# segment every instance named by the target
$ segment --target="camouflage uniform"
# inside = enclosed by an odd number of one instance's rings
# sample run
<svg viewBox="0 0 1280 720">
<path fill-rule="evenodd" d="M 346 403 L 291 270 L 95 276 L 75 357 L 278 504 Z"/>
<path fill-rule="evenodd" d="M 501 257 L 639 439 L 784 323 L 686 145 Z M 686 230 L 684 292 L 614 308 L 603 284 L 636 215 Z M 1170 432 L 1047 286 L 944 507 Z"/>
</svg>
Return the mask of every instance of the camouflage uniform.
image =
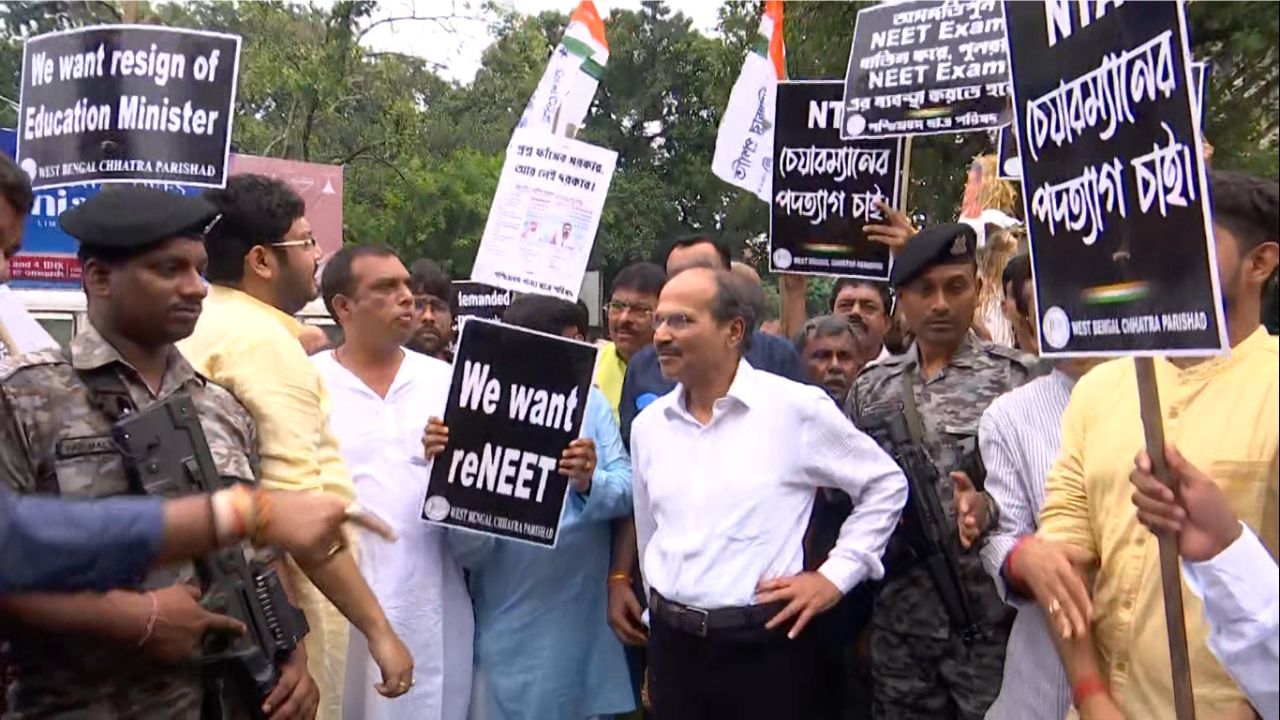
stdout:
<svg viewBox="0 0 1280 720">
<path fill-rule="evenodd" d="M 46 350 L 0 363 L 0 479 L 19 492 L 90 498 L 130 493 L 121 455 L 110 444 L 110 421 L 89 399 L 85 385 L 59 350 Z M 152 661 L 134 644 L 109 647 L 90 638 L 17 632 L 12 637 L 12 651 L 19 679 L 11 691 L 10 718 L 60 717 L 93 720 L 116 718 L 200 718 L 204 690 L 199 658 L 173 666 Z M 159 395 L 153 395 L 137 374 L 92 326 L 70 343 L 76 370 L 114 365 L 140 411 L 182 389 L 189 391 L 222 481 L 255 481 L 250 450 L 256 446 L 256 431 L 248 414 L 229 393 L 198 375 L 175 348 L 171 350 Z M 191 563 L 153 571 L 138 590 L 165 588 L 195 576 Z"/>
<path fill-rule="evenodd" d="M 872 617 L 872 670 L 875 683 L 875 718 L 981 719 L 999 692 L 1010 617 L 976 551 L 962 553 L 960 565 L 968 596 L 987 636 L 970 647 L 952 633 L 944 605 L 924 567 L 910 562 L 901 535 L 895 535 L 884 558 L 888 574 L 876 599 Z M 863 371 L 856 380 L 845 409 L 852 419 L 885 408 L 903 408 L 901 376 L 909 373 L 924 426 L 924 444 L 940 476 L 938 496 L 955 531 L 953 485 L 948 474 L 959 465 L 961 441 L 976 434 L 980 415 L 995 398 L 1027 381 L 1034 373 L 1034 359 L 1007 348 L 981 341 L 970 332 L 952 359 L 936 377 L 926 382 L 920 370 L 916 348 Z"/>
</svg>

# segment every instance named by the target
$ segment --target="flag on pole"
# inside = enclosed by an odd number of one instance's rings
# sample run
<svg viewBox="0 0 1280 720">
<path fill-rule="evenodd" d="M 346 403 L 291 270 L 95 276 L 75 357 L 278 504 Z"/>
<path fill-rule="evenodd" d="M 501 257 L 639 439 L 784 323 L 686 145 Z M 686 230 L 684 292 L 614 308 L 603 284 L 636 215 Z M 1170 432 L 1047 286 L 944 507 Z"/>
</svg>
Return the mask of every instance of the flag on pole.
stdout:
<svg viewBox="0 0 1280 720">
<path fill-rule="evenodd" d="M 782 0 L 767 0 L 756 39 L 747 55 L 741 73 L 734 86 L 719 128 L 712 168 L 716 175 L 727 182 L 750 192 L 766 202 L 771 202 L 773 138 L 777 82 L 786 80 Z"/>
<path fill-rule="evenodd" d="M 582 127 L 609 56 L 604 24 L 591 0 L 581 0 L 572 16 L 561 41 L 552 54 L 545 71 L 518 124 L 518 128 L 543 129 L 557 135 L 563 135 L 567 126 Z"/>
</svg>

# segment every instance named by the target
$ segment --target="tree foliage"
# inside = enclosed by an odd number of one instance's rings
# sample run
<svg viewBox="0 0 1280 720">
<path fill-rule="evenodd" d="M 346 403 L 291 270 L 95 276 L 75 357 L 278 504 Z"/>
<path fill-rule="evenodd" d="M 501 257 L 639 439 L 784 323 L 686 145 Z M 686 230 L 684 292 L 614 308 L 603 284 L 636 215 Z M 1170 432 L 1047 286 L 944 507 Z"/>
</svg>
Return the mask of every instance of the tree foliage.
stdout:
<svg viewBox="0 0 1280 720">
<path fill-rule="evenodd" d="M 408 258 L 434 257 L 460 277 L 469 273 L 512 131 L 568 21 L 562 12 L 525 16 L 488 8 L 493 40 L 472 83 L 461 85 L 444 80 L 428 62 L 416 57 L 372 51 L 362 40 L 379 23 L 371 0 L 338 0 L 324 7 L 275 1 L 234 3 L 208 0 L 126 5 L 116 0 L 55 1 L 0 4 L 0 97 L 17 102 L 22 39 L 33 34 L 121 20 L 135 13 L 139 22 L 232 32 L 244 37 L 233 143 L 239 152 L 345 165 L 345 236 L 349 242 L 388 242 Z M 722 4 L 716 37 L 698 33 L 689 19 L 662 2 L 647 2 L 637 11 L 615 11 L 606 19 L 611 55 L 593 107 L 578 138 L 616 150 L 619 158 L 591 262 L 608 277 L 627 263 L 654 257 L 662 240 L 692 230 L 718 231 L 737 246 L 767 234 L 768 213 L 765 204 L 714 177 L 710 168 L 720 116 L 757 27 L 759 3 L 735 0 Z M 1188 6 L 1195 54 L 1213 62 L 1206 130 L 1216 147 L 1215 164 L 1277 176 L 1277 30 L 1274 6 L 1264 2 L 1197 3 Z M 787 2 L 785 34 L 791 78 L 843 78 L 857 12 L 868 2 Z M 915 139 L 912 149 L 909 207 L 935 220 L 955 217 L 969 158 L 994 149 L 993 137 L 977 133 Z M 417 19 L 441 25 L 460 8 L 441 2 L 424 6 L 432 16 Z M 0 125 L 14 126 L 17 108 L 0 104 Z"/>
</svg>

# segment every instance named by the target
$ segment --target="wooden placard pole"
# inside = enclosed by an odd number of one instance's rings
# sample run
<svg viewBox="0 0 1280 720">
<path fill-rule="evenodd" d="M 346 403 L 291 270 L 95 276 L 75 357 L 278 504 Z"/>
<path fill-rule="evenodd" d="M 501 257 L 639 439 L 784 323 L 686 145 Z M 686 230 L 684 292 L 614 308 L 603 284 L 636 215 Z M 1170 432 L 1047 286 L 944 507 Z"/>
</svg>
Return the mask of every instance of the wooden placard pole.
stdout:
<svg viewBox="0 0 1280 720">
<path fill-rule="evenodd" d="M 1167 532 L 1157 532 L 1162 590 L 1166 619 L 1171 665 L 1176 720 L 1194 720 L 1195 714 L 1183 602 L 1179 555 L 1176 537 Z M 1135 363 L 1141 415 L 1146 447 L 1155 477 L 1177 494 L 1178 490 L 1169 474 L 1164 451 L 1165 445 L 1160 402 L 1153 359 L 1149 357 L 1135 357 Z"/>
<path fill-rule="evenodd" d="M 903 142 L 903 151 L 901 180 L 900 207 L 898 208 L 904 215 L 908 213 L 908 207 L 911 155 L 912 157 L 912 148 L 913 136 L 907 136 Z"/>
</svg>

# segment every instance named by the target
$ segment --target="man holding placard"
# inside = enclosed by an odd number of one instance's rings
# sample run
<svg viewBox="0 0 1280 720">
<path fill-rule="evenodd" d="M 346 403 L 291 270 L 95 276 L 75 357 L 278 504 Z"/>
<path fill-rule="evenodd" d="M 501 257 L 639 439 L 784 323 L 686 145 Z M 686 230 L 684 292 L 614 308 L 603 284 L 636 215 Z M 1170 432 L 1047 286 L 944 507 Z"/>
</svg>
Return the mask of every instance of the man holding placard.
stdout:
<svg viewBox="0 0 1280 720">
<path fill-rule="evenodd" d="M 563 718 L 576 720 L 629 712 L 635 705 L 622 646 L 604 622 L 607 595 L 601 578 L 609 562 L 609 521 L 631 511 L 631 467 L 608 402 L 601 390 L 590 388 L 582 418 L 582 437 L 566 441 L 553 468 L 569 481 L 566 489 L 533 490 L 534 471 L 503 480 L 499 469 L 496 489 L 506 482 L 518 498 L 521 484 L 530 482 L 526 506 L 538 503 L 559 511 L 553 548 L 539 547 L 512 537 L 453 531 L 449 540 L 467 570 L 476 610 L 476 679 L 470 717 L 474 720 Z M 593 352 L 578 343 L 557 342 L 557 336 L 580 341 L 586 328 L 586 313 L 573 303 L 545 295 L 525 295 L 517 298 L 502 316 L 507 327 L 468 322 L 459 355 L 464 366 L 475 367 L 475 347 L 468 336 L 480 327 L 548 347 Z M 453 429 L 433 418 L 423 439 L 427 453 L 442 464 L 460 450 L 447 451 L 451 430 L 463 430 L 475 420 L 459 408 L 451 408 Z M 495 416 L 482 421 L 508 424 L 536 442 L 518 440 L 525 448 L 536 447 L 539 431 L 501 411 L 521 404 L 522 385 L 510 384 Z M 492 373 L 504 379 L 524 365 L 533 377 L 559 375 L 537 357 L 510 351 L 502 369 L 495 364 Z M 495 517 L 503 511 L 496 499 L 460 490 L 452 497 L 475 507 L 484 502 Z M 481 491 L 493 444 L 485 442 L 474 491 Z M 428 497 L 426 511 L 430 520 L 445 496 Z M 479 438 L 486 441 L 502 437 L 501 433 Z M 556 448 L 548 436 L 545 450 Z M 575 373 L 591 370 L 585 362 Z"/>
<path fill-rule="evenodd" d="M 1274 510 L 1279 481 L 1277 467 L 1278 346 L 1259 326 L 1260 291 L 1277 264 L 1275 183 L 1232 174 L 1207 174 L 1191 70 L 1187 19 L 1183 2 L 1071 4 L 1005 2 L 1015 113 L 1035 274 L 1041 353 L 1052 358 L 1097 354 L 1134 358 L 1099 366 L 1077 385 L 1063 418 L 1062 452 L 1046 483 L 1046 499 L 1037 538 L 1014 552 L 1005 576 L 1024 583 L 1071 642 L 1062 653 L 1078 704 L 1110 690 L 1126 716 L 1167 718 L 1220 717 L 1246 708 L 1242 694 L 1207 651 L 1199 603 L 1184 592 L 1174 538 L 1161 533 L 1154 544 L 1125 505 L 1135 456 L 1145 449 L 1154 475 L 1172 483 L 1165 448 L 1220 484 L 1234 510 L 1275 553 L 1280 537 Z M 1090 601 L 1063 548 L 1097 575 Z M 1080 652 L 1074 640 L 1091 630 L 1101 652 Z"/>
</svg>

